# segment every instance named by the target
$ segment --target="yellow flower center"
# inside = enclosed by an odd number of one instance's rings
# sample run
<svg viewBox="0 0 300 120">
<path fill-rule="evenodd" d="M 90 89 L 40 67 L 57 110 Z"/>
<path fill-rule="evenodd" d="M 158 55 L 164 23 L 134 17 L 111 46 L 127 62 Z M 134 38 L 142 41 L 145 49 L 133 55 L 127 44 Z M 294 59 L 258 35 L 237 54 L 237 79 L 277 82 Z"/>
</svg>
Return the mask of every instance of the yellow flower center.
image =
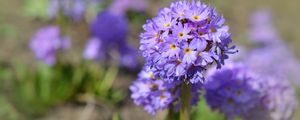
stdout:
<svg viewBox="0 0 300 120">
<path fill-rule="evenodd" d="M 243 93 L 241 92 L 243 91 L 239 90 L 235 92 L 237 93 L 236 94 L 239 96 Z"/>
<path fill-rule="evenodd" d="M 194 16 L 194 20 L 199 20 L 200 18 L 200 16 L 196 15 Z"/>
<path fill-rule="evenodd" d="M 200 51 L 198 54 L 198 56 L 201 56 L 202 55 Z"/>
<path fill-rule="evenodd" d="M 163 100 L 166 99 L 166 96 L 163 95 L 159 97 Z"/>
<path fill-rule="evenodd" d="M 155 38 L 158 38 L 159 36 L 159 34 L 157 33 L 155 33 Z"/>
<path fill-rule="evenodd" d="M 183 17 L 184 16 L 184 12 L 181 12 L 180 15 L 181 16 Z"/>
<path fill-rule="evenodd" d="M 172 44 L 171 47 L 172 50 L 175 50 L 176 49 L 176 45 L 174 44 Z"/>
<path fill-rule="evenodd" d="M 155 79 L 155 77 L 153 73 L 150 73 L 149 77 L 153 79 Z"/>
<path fill-rule="evenodd" d="M 201 32 L 199 33 L 201 37 L 202 36 L 204 35 L 204 32 Z"/>
<path fill-rule="evenodd" d="M 191 51 L 191 49 L 190 48 L 186 48 L 185 50 L 185 54 L 189 54 Z"/>
<path fill-rule="evenodd" d="M 168 23 L 165 25 L 167 28 L 171 26 L 171 23 Z"/>
<path fill-rule="evenodd" d="M 211 32 L 216 33 L 214 32 L 218 32 L 217 31 L 215 27 L 212 27 L 211 30 Z"/>
<path fill-rule="evenodd" d="M 152 86 L 152 84 L 148 83 L 147 86 L 149 88 L 153 87 Z"/>
<path fill-rule="evenodd" d="M 155 84 L 153 85 L 151 90 L 154 91 L 158 90 L 158 86 L 159 85 Z"/>
<path fill-rule="evenodd" d="M 163 39 L 160 39 L 159 42 L 160 43 L 164 42 Z"/>
<path fill-rule="evenodd" d="M 179 35 L 180 37 L 184 37 L 184 33 L 182 32 L 180 32 Z"/>
</svg>

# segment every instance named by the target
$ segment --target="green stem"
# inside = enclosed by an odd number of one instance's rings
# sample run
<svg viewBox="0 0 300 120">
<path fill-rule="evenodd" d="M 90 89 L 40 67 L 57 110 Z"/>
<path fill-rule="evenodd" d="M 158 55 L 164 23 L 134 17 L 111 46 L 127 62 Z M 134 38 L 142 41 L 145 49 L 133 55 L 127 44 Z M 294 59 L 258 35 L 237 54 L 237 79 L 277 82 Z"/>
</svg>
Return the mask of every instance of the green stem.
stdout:
<svg viewBox="0 0 300 120">
<path fill-rule="evenodd" d="M 51 82 L 52 78 L 51 75 L 51 71 L 49 67 L 45 65 L 41 65 L 39 69 L 37 69 L 41 72 L 40 75 L 41 75 L 39 79 L 40 85 L 40 96 L 43 101 L 43 102 L 47 102 L 49 100 L 51 92 Z"/>
<path fill-rule="evenodd" d="M 48 101 L 50 96 L 51 82 L 49 79 L 40 79 L 41 87 L 41 95 L 43 102 Z"/>
<path fill-rule="evenodd" d="M 192 94 L 191 87 L 190 83 L 189 85 L 187 84 L 182 84 L 182 89 L 181 98 L 182 102 L 180 112 L 180 120 L 190 120 L 190 105 Z"/>
<path fill-rule="evenodd" d="M 114 65 L 110 67 L 106 72 L 102 81 L 101 80 L 101 84 L 99 86 L 98 90 L 100 93 L 102 95 L 106 97 L 107 97 L 109 91 L 112 87 L 112 85 L 116 77 L 117 77 L 118 71 L 119 70 L 117 66 Z"/>
<path fill-rule="evenodd" d="M 167 116 L 165 120 L 174 120 L 175 119 L 174 116 L 174 112 L 171 108 L 170 110 L 169 108 Z"/>
</svg>

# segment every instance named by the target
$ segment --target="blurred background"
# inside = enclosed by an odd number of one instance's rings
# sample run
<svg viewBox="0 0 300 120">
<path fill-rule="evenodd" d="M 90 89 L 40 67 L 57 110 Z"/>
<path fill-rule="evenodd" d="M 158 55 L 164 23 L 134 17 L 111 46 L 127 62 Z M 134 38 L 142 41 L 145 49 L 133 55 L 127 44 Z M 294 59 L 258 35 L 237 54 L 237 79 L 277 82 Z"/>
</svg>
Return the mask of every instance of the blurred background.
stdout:
<svg viewBox="0 0 300 120">
<path fill-rule="evenodd" d="M 139 72 L 143 64 L 143 59 L 138 51 L 139 41 L 139 35 L 143 30 L 142 25 L 146 23 L 146 20 L 155 17 L 160 8 L 168 7 L 172 1 L 167 0 L 45 0 L 0 0 L 0 116 L 0 120 L 106 120 L 110 119 L 117 120 L 150 120 L 163 119 L 167 112 L 163 111 L 154 117 L 143 111 L 143 107 L 135 106 L 130 98 L 130 92 L 128 88 Z M 234 42 L 238 47 L 241 55 L 244 59 L 248 57 L 252 51 L 262 44 L 272 43 L 273 38 L 267 42 L 254 40 L 249 35 L 253 29 L 253 14 L 263 10 L 263 16 L 272 16 L 264 22 L 271 25 L 271 33 L 281 42 L 274 48 L 284 48 L 280 51 L 272 50 L 265 54 L 276 54 L 269 57 L 270 61 L 278 60 L 271 65 L 292 66 L 285 69 L 278 68 L 283 71 L 288 71 L 287 75 L 297 90 L 300 86 L 300 78 L 298 74 L 300 67 L 299 59 L 300 55 L 300 13 L 300 0 L 226 0 L 204 0 L 205 3 L 216 7 L 218 12 L 224 15 L 226 22 L 230 27 Z M 202 115 L 206 112 L 213 114 L 204 104 L 200 104 Z M 300 111 L 295 112 L 295 120 L 300 119 Z M 55 39 L 57 43 L 47 43 L 47 39 Z M 111 41 L 111 36 L 119 38 Z"/>
</svg>

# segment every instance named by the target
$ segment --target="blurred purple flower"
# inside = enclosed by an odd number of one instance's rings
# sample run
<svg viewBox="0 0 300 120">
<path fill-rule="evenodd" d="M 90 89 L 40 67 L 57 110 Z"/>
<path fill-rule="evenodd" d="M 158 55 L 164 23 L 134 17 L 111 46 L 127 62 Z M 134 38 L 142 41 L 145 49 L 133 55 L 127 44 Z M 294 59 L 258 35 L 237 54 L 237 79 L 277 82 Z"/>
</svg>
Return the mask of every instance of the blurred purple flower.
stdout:
<svg viewBox="0 0 300 120">
<path fill-rule="evenodd" d="M 74 21 L 79 21 L 84 17 L 86 10 L 87 5 L 86 5 L 87 3 L 85 1 L 81 0 L 75 0 L 75 3 L 74 1 L 72 12 L 71 11 L 70 15 Z"/>
<path fill-rule="evenodd" d="M 101 40 L 100 40 L 97 38 L 91 38 L 88 42 L 86 46 L 86 48 L 84 52 L 84 58 L 92 60 L 92 59 L 95 60 L 99 60 L 103 58 L 104 58 L 105 54 L 104 56 L 104 52 L 100 52 L 102 51 L 102 47 L 103 45 L 101 44 Z"/>
<path fill-rule="evenodd" d="M 298 73 L 300 70 L 300 62 L 296 57 L 293 51 L 284 42 L 280 37 L 277 32 L 276 28 L 272 25 L 272 21 L 271 12 L 266 10 L 261 10 L 256 12 L 255 12 L 252 18 L 252 27 L 250 33 L 250 39 L 257 43 L 263 44 L 263 46 L 260 46 L 251 51 L 249 56 L 245 60 L 248 65 L 253 69 L 261 73 L 279 76 L 284 77 L 300 86 L 300 76 Z"/>
<path fill-rule="evenodd" d="M 260 100 L 259 104 L 254 107 L 249 113 L 244 116 L 245 120 L 291 120 L 293 119 L 293 115 L 296 109 L 297 109 L 298 103 L 297 96 L 296 96 L 294 88 L 288 83 L 288 81 L 283 78 L 279 77 L 264 77 L 264 93 L 263 97 L 260 98 Z"/>
<path fill-rule="evenodd" d="M 124 14 L 130 9 L 137 11 L 143 12 L 146 11 L 148 3 L 148 0 L 113 0 L 113 1 L 110 7 L 109 6 L 109 11 L 110 11 L 115 14 Z"/>
<path fill-rule="evenodd" d="M 100 0 L 50 0 L 49 11 L 49 17 L 52 19 L 56 18 L 60 11 L 65 15 L 71 18 L 73 19 L 71 20 L 77 21 L 75 22 L 82 20 L 86 12 L 87 7 L 91 4 L 98 4 L 102 1 Z"/>
<path fill-rule="evenodd" d="M 51 0 L 50 3 L 48 13 L 50 18 L 53 19 L 56 17 L 60 9 L 60 4 L 59 0 Z"/>
<path fill-rule="evenodd" d="M 298 73 L 300 70 L 300 63 L 299 61 L 293 53 L 293 52 L 286 47 L 284 43 L 280 44 L 282 45 L 272 46 L 266 46 L 262 48 L 257 48 L 253 50 L 249 53 L 249 55 L 245 61 L 251 68 L 261 73 L 262 73 L 270 75 L 274 75 L 287 78 L 287 79 L 292 81 L 292 82 L 296 83 L 296 85 L 300 86 L 300 76 Z"/>
<path fill-rule="evenodd" d="M 258 104 L 259 99 L 262 95 L 261 91 L 262 91 L 261 87 L 263 84 L 263 80 L 259 79 L 259 77 L 255 74 L 253 74 L 247 70 L 244 66 L 240 65 L 236 65 L 228 63 L 219 70 L 212 69 L 208 72 L 207 81 L 205 84 L 206 95 L 205 96 L 209 106 L 214 110 L 219 110 L 224 113 L 227 117 L 231 119 L 240 116 L 249 112 L 254 105 Z"/>
<path fill-rule="evenodd" d="M 273 25 L 273 20 L 271 12 L 268 10 L 260 10 L 253 13 L 251 20 L 251 27 L 249 35 L 251 40 L 256 43 L 264 44 L 269 45 L 279 44 L 277 43 L 281 41 L 281 39 L 276 29 Z"/>
<path fill-rule="evenodd" d="M 54 65 L 56 62 L 56 57 L 58 50 L 66 50 L 70 48 L 70 40 L 68 37 L 64 37 L 61 35 L 60 28 L 57 26 L 47 26 L 49 27 L 40 28 L 42 29 L 38 30 L 34 37 L 33 37 L 31 42 L 30 45 L 31 50 L 35 53 L 37 59 L 41 60 L 48 64 L 49 65 Z"/>
<path fill-rule="evenodd" d="M 99 13 L 94 21 L 91 26 L 91 31 L 92 37 L 91 41 L 87 44 L 84 57 L 87 59 L 90 59 L 98 61 L 99 60 L 107 60 L 109 57 L 109 53 L 114 50 L 117 50 L 120 54 L 120 61 L 121 65 L 130 68 L 136 68 L 138 64 L 137 52 L 134 48 L 130 46 L 127 40 L 129 29 L 129 27 L 127 19 L 124 15 L 125 14 L 114 14 L 116 13 L 109 11 L 111 10 L 107 10 Z"/>
<path fill-rule="evenodd" d="M 266 75 L 262 76 L 258 75 L 242 64 L 227 64 L 219 70 L 211 69 L 208 74 L 207 83 L 205 84 L 206 94 L 205 96 L 210 107 L 215 110 L 219 110 L 225 114 L 229 119 L 233 119 L 237 117 L 241 117 L 246 120 L 289 120 L 292 116 L 297 104 L 296 95 L 295 97 L 294 89 L 282 78 L 277 77 L 277 78 L 270 77 Z"/>
</svg>

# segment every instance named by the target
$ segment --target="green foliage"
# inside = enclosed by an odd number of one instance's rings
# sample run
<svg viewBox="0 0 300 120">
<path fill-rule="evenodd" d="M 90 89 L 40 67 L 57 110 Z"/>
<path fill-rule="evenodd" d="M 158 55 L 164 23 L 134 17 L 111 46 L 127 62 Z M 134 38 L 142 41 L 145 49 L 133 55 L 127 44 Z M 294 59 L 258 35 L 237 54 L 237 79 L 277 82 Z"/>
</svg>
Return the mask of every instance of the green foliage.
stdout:
<svg viewBox="0 0 300 120">
<path fill-rule="evenodd" d="M 205 100 L 206 99 L 200 99 L 200 103 L 199 101 L 198 105 L 196 109 L 195 108 L 192 114 L 192 116 L 193 120 L 225 120 L 225 118 L 222 114 L 217 111 L 212 111 L 207 104 Z"/>
<path fill-rule="evenodd" d="M 44 114 L 50 107 L 76 99 L 79 95 L 83 94 L 87 94 L 92 96 L 96 99 L 105 101 L 107 103 L 114 104 L 122 100 L 126 95 L 121 91 L 117 91 L 112 89 L 112 84 L 116 77 L 118 72 L 118 66 L 102 67 L 98 64 L 90 63 L 68 64 L 64 63 L 65 64 L 59 63 L 52 67 L 45 64 L 37 64 L 36 68 L 20 63 L 18 63 L 5 69 L 2 66 L 0 70 L 1 79 L 10 79 L 11 84 L 5 88 L 8 88 L 11 94 L 5 94 L 8 98 L 16 107 L 17 110 L 26 115 L 24 116 L 37 117 Z"/>
<path fill-rule="evenodd" d="M 24 1 L 25 3 L 24 14 L 27 16 L 35 18 L 41 19 L 43 20 L 48 19 L 48 12 L 49 4 L 49 0 L 26 0 Z"/>
<path fill-rule="evenodd" d="M 18 112 L 8 100 L 7 100 L 2 96 L 0 96 L 0 107 L 1 105 L 0 114 L 0 118 L 3 120 L 20 120 L 21 117 L 20 116 Z"/>
<path fill-rule="evenodd" d="M 113 120 L 123 120 L 120 113 L 116 112 L 118 113 L 114 113 L 112 119 Z"/>
<path fill-rule="evenodd" d="M 0 37 L 6 39 L 14 40 L 17 36 L 18 35 L 17 28 L 15 26 L 7 24 L 4 24 L 0 25 Z"/>
</svg>

